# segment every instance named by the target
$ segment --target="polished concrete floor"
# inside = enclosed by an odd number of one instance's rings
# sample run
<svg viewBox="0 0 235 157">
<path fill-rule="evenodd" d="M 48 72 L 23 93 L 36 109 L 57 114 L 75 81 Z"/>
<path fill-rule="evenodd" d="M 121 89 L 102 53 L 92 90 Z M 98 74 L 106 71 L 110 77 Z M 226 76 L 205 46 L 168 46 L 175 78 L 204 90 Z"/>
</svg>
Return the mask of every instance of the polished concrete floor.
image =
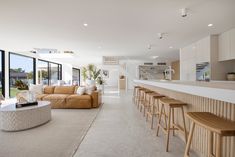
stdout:
<svg viewBox="0 0 235 157">
<path fill-rule="evenodd" d="M 165 141 L 162 131 L 159 137 L 155 136 L 156 131 L 150 129 L 149 124 L 148 125 L 140 112 L 139 112 L 134 104 L 132 104 L 131 97 L 131 92 L 120 92 L 120 95 L 105 96 L 103 101 L 104 103 L 100 112 L 97 117 L 74 156 L 77 157 L 183 157 L 185 145 L 178 137 L 171 137 L 170 142 L 170 151 L 165 153 Z M 191 154 L 191 157 L 196 157 L 196 154 Z"/>
</svg>

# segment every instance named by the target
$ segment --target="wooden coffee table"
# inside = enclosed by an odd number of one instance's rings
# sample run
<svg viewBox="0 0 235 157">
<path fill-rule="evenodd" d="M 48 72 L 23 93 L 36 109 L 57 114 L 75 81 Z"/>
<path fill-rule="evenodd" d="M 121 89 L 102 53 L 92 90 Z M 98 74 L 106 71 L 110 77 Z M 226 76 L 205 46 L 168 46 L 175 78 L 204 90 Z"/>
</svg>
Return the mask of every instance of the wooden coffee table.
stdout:
<svg viewBox="0 0 235 157">
<path fill-rule="evenodd" d="M 37 106 L 33 106 L 18 108 L 15 107 L 15 104 L 8 105 L 3 107 L 0 107 L 0 129 L 6 131 L 17 131 L 29 129 L 46 123 L 51 120 L 51 107 L 50 102 L 46 101 L 38 101 L 38 105 Z"/>
</svg>

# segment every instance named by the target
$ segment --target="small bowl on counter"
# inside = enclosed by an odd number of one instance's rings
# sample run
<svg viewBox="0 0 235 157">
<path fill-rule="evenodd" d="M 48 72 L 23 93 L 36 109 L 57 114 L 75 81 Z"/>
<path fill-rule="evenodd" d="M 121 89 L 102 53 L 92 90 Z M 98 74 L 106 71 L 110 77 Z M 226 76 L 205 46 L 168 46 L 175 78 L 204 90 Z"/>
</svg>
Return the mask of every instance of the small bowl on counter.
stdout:
<svg viewBox="0 0 235 157">
<path fill-rule="evenodd" d="M 231 73 L 227 73 L 227 80 L 230 81 L 235 81 L 235 72 L 229 72 Z"/>
</svg>

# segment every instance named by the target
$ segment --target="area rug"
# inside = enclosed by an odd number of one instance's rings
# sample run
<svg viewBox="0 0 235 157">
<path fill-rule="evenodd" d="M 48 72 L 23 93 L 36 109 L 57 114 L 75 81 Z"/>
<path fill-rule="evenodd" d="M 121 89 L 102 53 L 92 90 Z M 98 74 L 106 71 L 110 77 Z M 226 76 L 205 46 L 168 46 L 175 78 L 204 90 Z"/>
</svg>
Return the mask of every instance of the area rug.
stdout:
<svg viewBox="0 0 235 157">
<path fill-rule="evenodd" d="M 0 131 L 0 157 L 70 157 L 74 154 L 92 123 L 96 117 L 100 109 L 89 109 L 85 110 L 79 109 L 52 109 L 52 120 L 44 125 L 28 130 L 17 132 L 6 132 Z"/>
</svg>

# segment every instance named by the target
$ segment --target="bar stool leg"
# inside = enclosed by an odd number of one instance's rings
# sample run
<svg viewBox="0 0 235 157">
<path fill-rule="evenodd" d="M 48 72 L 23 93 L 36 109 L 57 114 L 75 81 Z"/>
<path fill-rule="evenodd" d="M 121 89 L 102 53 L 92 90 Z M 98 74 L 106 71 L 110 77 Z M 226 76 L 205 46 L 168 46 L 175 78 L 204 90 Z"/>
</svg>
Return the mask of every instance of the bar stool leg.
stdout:
<svg viewBox="0 0 235 157">
<path fill-rule="evenodd" d="M 214 156 L 213 153 L 213 132 L 209 131 L 209 135 L 208 144 L 208 157 Z"/>
<path fill-rule="evenodd" d="M 192 140 L 195 127 L 195 123 L 193 122 L 192 121 L 191 125 L 188 139 L 185 151 L 184 157 L 189 157 L 189 152 Z"/>
<path fill-rule="evenodd" d="M 164 114 L 164 118 L 165 128 L 167 128 L 167 122 L 166 111 L 164 105 L 161 106 L 163 106 Z"/>
<path fill-rule="evenodd" d="M 185 143 L 187 143 L 187 133 L 185 121 L 184 111 L 183 106 L 181 108 L 183 121 L 184 129 L 185 139 Z"/>
<path fill-rule="evenodd" d="M 175 126 L 174 115 L 174 108 L 172 108 L 172 117 L 173 129 L 173 136 L 175 136 L 175 131 L 174 128 L 175 130 L 174 124 Z"/>
<path fill-rule="evenodd" d="M 160 113 L 159 120 L 157 126 L 157 131 L 156 136 L 160 135 L 159 134 L 159 130 L 162 116 L 163 110 L 163 105 L 161 105 Z"/>
<path fill-rule="evenodd" d="M 222 143 L 222 136 L 218 134 L 217 136 L 216 145 L 216 157 L 221 157 L 222 155 L 221 147 Z"/>
<path fill-rule="evenodd" d="M 153 129 L 153 125 L 155 112 L 155 108 L 154 103 L 155 105 L 155 100 L 154 100 L 152 108 L 152 112 L 151 110 L 152 114 L 151 121 L 151 129 Z"/>
<path fill-rule="evenodd" d="M 166 144 L 167 142 L 166 148 L 166 152 L 168 152 L 169 148 L 169 138 L 170 134 L 171 122 L 171 112 L 172 108 L 170 106 L 169 108 L 168 119 L 167 132 L 167 140 Z"/>
</svg>

